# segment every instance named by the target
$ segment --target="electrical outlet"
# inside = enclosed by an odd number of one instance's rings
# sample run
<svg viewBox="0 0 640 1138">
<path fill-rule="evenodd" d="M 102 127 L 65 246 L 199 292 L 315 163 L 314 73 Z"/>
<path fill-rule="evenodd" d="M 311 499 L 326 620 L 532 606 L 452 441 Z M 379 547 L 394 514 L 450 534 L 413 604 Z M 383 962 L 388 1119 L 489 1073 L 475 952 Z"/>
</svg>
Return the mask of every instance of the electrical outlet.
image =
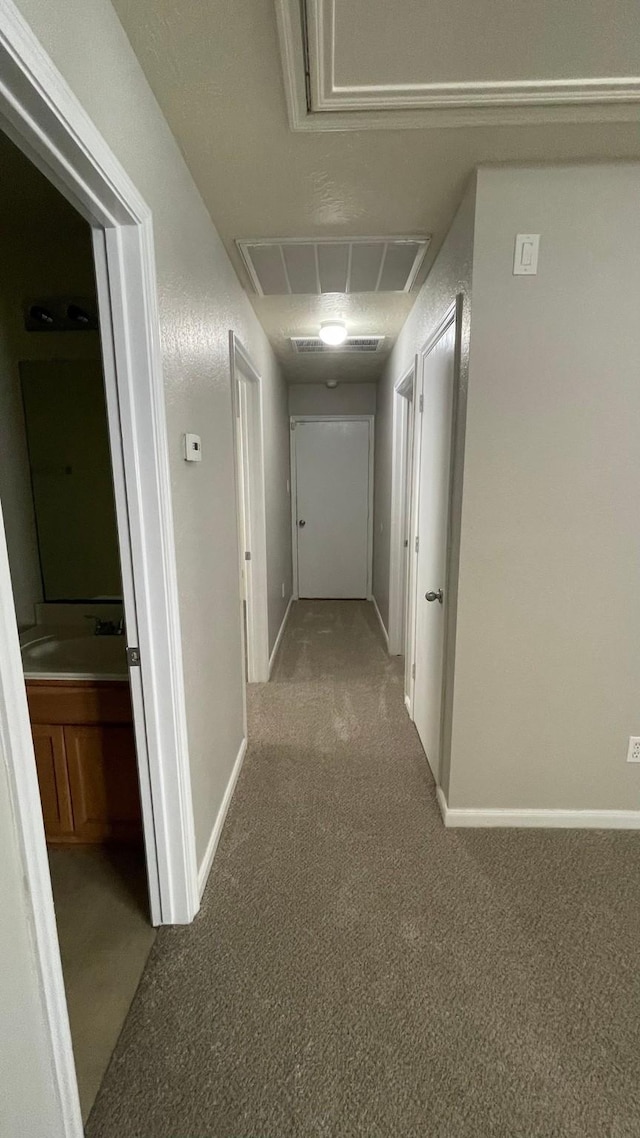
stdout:
<svg viewBox="0 0 640 1138">
<path fill-rule="evenodd" d="M 627 762 L 632 763 L 640 763 L 640 737 L 630 737 L 627 758 Z"/>
</svg>

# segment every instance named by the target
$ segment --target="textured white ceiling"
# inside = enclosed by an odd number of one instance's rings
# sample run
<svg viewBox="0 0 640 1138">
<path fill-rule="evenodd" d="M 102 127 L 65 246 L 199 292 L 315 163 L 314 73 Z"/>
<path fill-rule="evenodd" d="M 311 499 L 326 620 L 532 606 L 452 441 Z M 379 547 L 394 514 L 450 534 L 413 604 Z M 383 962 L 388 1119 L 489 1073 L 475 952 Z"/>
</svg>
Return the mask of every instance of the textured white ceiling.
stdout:
<svg viewBox="0 0 640 1138">
<path fill-rule="evenodd" d="M 560 123 L 533 125 L 351 131 L 327 133 L 292 133 L 288 126 L 273 1 L 267 0 L 114 0 L 114 4 L 244 285 L 249 284 L 233 240 L 245 236 L 364 236 L 372 234 L 433 233 L 429 259 L 434 258 L 474 166 L 480 162 L 535 161 L 640 157 L 640 134 L 637 123 Z M 412 298 L 361 294 L 344 303 L 337 297 L 251 297 L 257 313 L 285 365 L 290 380 L 318 380 L 317 366 L 328 367 L 327 361 L 289 355 L 287 337 L 315 333 L 328 305 L 347 319 L 350 334 L 374 332 L 396 335 L 406 315 Z M 335 357 L 342 378 L 374 379 L 381 363 L 378 357 Z M 386 19 L 402 22 L 408 0 L 385 0 Z M 445 19 L 448 8 L 442 3 L 438 18 Z M 359 374 L 344 375 L 347 364 Z"/>
</svg>

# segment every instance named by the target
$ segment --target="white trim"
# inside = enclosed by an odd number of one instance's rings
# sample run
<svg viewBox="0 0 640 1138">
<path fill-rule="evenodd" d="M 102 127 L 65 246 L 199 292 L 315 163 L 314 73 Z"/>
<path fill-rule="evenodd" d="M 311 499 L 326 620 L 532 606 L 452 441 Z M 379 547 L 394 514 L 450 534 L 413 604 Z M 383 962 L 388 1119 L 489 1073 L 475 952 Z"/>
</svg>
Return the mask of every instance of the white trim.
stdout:
<svg viewBox="0 0 640 1138">
<path fill-rule="evenodd" d="M 355 89 L 333 87 L 327 93 L 320 77 L 324 67 L 312 67 L 313 111 L 307 105 L 304 48 L 304 35 L 299 0 L 275 0 L 286 99 L 291 129 L 295 131 L 332 131 L 490 125 L 585 121 L 590 122 L 637 121 L 639 117 L 640 76 L 518 81 L 499 83 L 462 83 L 371 86 Z M 322 45 L 324 37 L 323 20 L 318 15 L 317 0 L 308 0 L 308 27 L 310 44 Z M 331 76 L 329 59 L 326 72 Z"/>
<path fill-rule="evenodd" d="M 245 736 L 242 741 L 218 812 L 206 850 L 198 870 L 198 888 L 200 900 L 204 892 L 227 815 L 235 789 L 242 767 L 247 748 L 247 739 Z"/>
<path fill-rule="evenodd" d="M 417 371 L 417 354 L 411 365 L 394 384 L 392 415 L 392 466 L 390 522 L 389 615 L 389 651 L 391 655 L 404 655 L 406 635 L 406 605 L 403 603 L 408 595 L 408 582 L 404 580 L 403 564 L 410 564 L 410 557 L 405 563 L 403 523 L 406 519 L 407 498 L 410 504 L 413 467 L 413 438 L 415 431 L 409 433 L 412 418 L 411 405 L 415 416 L 415 394 Z"/>
<path fill-rule="evenodd" d="M 27 883 L 26 898 L 32 928 L 34 951 L 44 1018 L 49 1037 L 52 1070 L 59 1107 L 59 1127 L 52 1118 L 49 1131 L 53 1134 L 62 1133 L 68 1138 L 82 1138 L 83 1131 L 65 991 L 61 965 L 39 790 L 21 660 L 10 573 L 0 506 L 0 694 L 0 759 L 8 773 L 9 791 L 24 874 Z"/>
<path fill-rule="evenodd" d="M 290 416 L 291 443 L 290 448 L 292 544 L 293 566 L 293 599 L 299 600 L 297 551 L 298 545 L 296 451 L 296 425 L 303 422 L 342 421 L 366 421 L 369 425 L 369 475 L 367 577 L 367 600 L 373 600 L 372 588 L 373 584 L 373 534 L 374 524 L 375 416 L 366 414 L 346 414 L 330 415 L 301 414 Z"/>
<path fill-rule="evenodd" d="M 266 517 L 266 498 L 264 464 L 262 390 L 261 378 L 248 353 L 234 332 L 229 331 L 231 388 L 232 392 L 237 500 L 239 531 L 239 565 L 241 596 L 246 589 L 247 617 L 247 669 L 249 682 L 267 682 L 269 674 L 268 605 Z M 241 537 L 245 522 L 249 531 L 250 561 L 244 561 L 245 550 Z M 245 464 L 245 477 L 240 469 L 241 455 Z M 247 398 L 243 399 L 240 385 L 242 381 Z"/>
<path fill-rule="evenodd" d="M 290 612 L 294 599 L 293 594 L 290 598 L 285 611 L 282 622 L 271 653 L 269 661 L 269 678 L 270 678 L 278 651 L 283 638 Z"/>
<path fill-rule="evenodd" d="M 576 810 L 554 809 L 494 809 L 450 808 L 440 786 L 435 789 L 444 824 L 448 828 L 550 828 L 573 829 L 640 830 L 640 810 Z"/>
<path fill-rule="evenodd" d="M 375 596 L 372 596 L 371 600 L 383 634 L 387 651 L 389 652 L 389 637 L 381 614 Z"/>
<path fill-rule="evenodd" d="M 407 694 L 405 694 L 404 699 L 405 707 L 409 716 L 409 718 L 413 721 L 412 707 L 411 702 Z"/>
<path fill-rule="evenodd" d="M 409 701 L 411 719 L 414 719 L 415 669 L 416 659 L 416 623 L 418 602 L 417 593 L 417 557 L 416 542 L 418 538 L 419 496 L 422 454 L 422 421 L 420 412 L 414 415 L 414 434 L 412 488 L 412 513 L 410 535 L 409 599 L 405 655 L 405 694 Z M 415 398 L 419 400 L 423 395 L 425 361 L 445 333 L 456 319 L 458 308 L 457 298 L 447 308 L 443 316 L 427 338 L 419 354 L 419 368 L 416 379 Z M 443 667 L 443 681 L 446 675 Z"/>
</svg>

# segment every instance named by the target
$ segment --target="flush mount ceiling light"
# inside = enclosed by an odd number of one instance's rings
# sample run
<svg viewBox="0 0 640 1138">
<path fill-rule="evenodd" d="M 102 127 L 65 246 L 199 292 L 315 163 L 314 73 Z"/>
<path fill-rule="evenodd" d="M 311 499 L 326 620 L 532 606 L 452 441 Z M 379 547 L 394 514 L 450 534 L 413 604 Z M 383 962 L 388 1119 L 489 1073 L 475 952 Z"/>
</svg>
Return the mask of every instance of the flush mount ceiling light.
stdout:
<svg viewBox="0 0 640 1138">
<path fill-rule="evenodd" d="M 330 346 L 337 346 L 343 343 L 347 337 L 347 330 L 344 322 L 337 320 L 328 320 L 321 323 L 319 330 L 320 339 L 326 344 Z"/>
</svg>

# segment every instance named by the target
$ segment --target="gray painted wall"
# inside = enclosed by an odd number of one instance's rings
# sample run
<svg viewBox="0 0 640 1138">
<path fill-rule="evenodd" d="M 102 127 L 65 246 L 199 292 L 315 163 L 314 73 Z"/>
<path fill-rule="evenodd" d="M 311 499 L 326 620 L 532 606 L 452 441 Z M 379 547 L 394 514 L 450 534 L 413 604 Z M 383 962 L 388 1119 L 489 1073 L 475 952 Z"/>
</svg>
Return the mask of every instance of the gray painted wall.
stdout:
<svg viewBox="0 0 640 1138">
<path fill-rule="evenodd" d="M 293 415 L 318 414 L 337 415 L 361 414 L 372 415 L 376 413 L 376 383 L 344 383 L 333 389 L 327 388 L 325 384 L 310 384 L 293 384 L 289 386 L 289 413 Z"/>
<path fill-rule="evenodd" d="M 624 164 L 531 169 L 484 169 L 479 172 L 473 274 L 473 309 L 459 584 L 456 666 L 449 802 L 450 806 L 594 809 L 639 808 L 640 768 L 626 764 L 627 736 L 640 734 L 640 527 L 638 519 L 640 393 L 637 331 L 640 294 L 640 165 Z M 518 232 L 541 233 L 539 272 L 534 278 L 512 276 L 514 240 Z"/>
<path fill-rule="evenodd" d="M 638 810 L 640 769 L 625 762 L 629 735 L 640 735 L 640 589 L 640 528 L 638 521 L 640 386 L 637 380 L 637 307 L 640 294 L 640 165 L 618 164 L 565 167 L 480 169 L 474 208 L 473 189 L 467 195 L 394 351 L 378 395 L 374 591 L 384 619 L 388 620 L 389 510 L 393 386 L 457 292 L 465 294 L 460 384 L 462 397 L 454 472 L 451 603 L 446 655 L 447 689 L 441 782 L 451 808 Z M 538 276 L 512 276 L 516 233 L 542 234 Z"/>
</svg>

